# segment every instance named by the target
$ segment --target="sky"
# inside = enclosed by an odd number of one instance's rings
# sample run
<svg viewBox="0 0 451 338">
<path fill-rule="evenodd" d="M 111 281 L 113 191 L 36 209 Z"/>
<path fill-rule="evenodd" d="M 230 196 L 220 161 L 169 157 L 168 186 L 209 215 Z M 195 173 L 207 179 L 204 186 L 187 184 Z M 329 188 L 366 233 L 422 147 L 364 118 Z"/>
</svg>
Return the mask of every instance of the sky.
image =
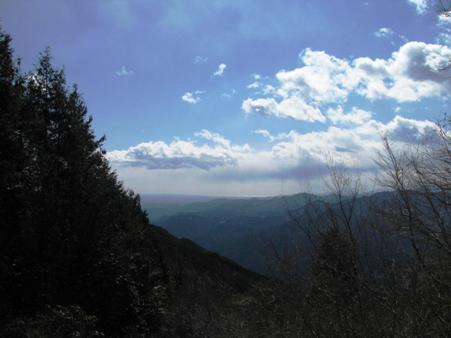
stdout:
<svg viewBox="0 0 451 338">
<path fill-rule="evenodd" d="M 255 196 L 288 194 L 307 189 L 320 189 L 330 163 L 367 178 L 377 173 L 376 158 L 384 136 L 401 145 L 414 145 L 429 139 L 436 129 L 434 122 L 449 110 L 450 75 L 446 69 L 451 63 L 451 18 L 438 15 L 437 2 L 433 0 L 273 0 L 24 0 L 0 0 L 0 25 L 12 36 L 15 53 L 21 58 L 23 70 L 32 70 L 41 50 L 50 45 L 56 67 L 64 67 L 69 84 L 77 83 L 94 120 L 93 127 L 98 136 L 106 135 L 105 147 L 112 167 L 126 186 L 139 193 L 168 194 Z"/>
</svg>

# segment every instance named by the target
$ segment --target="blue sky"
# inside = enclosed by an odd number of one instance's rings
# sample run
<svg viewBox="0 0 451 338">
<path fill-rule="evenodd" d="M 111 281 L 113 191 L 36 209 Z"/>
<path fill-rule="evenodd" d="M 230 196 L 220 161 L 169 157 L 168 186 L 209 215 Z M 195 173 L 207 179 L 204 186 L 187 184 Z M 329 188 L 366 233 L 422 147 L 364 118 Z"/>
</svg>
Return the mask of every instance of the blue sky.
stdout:
<svg viewBox="0 0 451 338">
<path fill-rule="evenodd" d="M 450 63 L 450 19 L 437 16 L 436 2 L 425 0 L 358 1 L 354 0 L 283 0 L 275 1 L 241 0 L 170 0 L 166 1 L 122 0 L 77 1 L 73 0 L 2 0 L 0 4 L 0 17 L 3 28 L 13 36 L 13 45 L 25 69 L 30 69 L 45 46 L 51 46 L 56 66 L 64 66 L 69 83 L 78 83 L 92 115 L 96 134 L 107 134 L 106 148 L 112 165 L 127 185 L 141 193 L 173 193 L 227 195 L 267 195 L 297 192 L 300 188 L 299 182 L 319 182 L 328 158 L 356 172 L 375 173 L 373 157 L 380 148 L 380 138 L 385 135 L 402 144 L 413 144 L 428 136 L 435 129 L 432 123 L 448 110 L 449 76 L 441 70 Z"/>
</svg>

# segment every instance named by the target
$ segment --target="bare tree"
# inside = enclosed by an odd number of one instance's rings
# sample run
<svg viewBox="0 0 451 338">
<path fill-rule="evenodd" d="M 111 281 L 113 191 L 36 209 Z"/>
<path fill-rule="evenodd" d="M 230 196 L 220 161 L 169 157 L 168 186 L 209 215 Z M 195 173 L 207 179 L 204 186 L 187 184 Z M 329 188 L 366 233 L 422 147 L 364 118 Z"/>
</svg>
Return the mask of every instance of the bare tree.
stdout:
<svg viewBox="0 0 451 338">
<path fill-rule="evenodd" d="M 450 190 L 451 186 L 451 139 L 448 129 L 450 120 L 445 118 L 444 123 L 437 125 L 437 131 L 435 136 L 424 143 L 414 148 L 400 150 L 387 139 L 384 140 L 384 150 L 379 159 L 379 164 L 384 174 L 381 184 L 395 192 L 395 198 L 391 208 L 387 208 L 381 212 L 386 220 L 390 225 L 394 235 L 405 239 L 409 244 L 410 250 L 406 251 L 407 255 L 404 278 L 410 284 L 401 286 L 405 293 L 411 292 L 414 301 L 410 309 L 406 309 L 416 318 L 417 328 L 421 326 L 428 329 L 437 334 L 443 334 L 451 331 L 451 326 L 448 319 L 451 313 L 451 275 L 449 271 L 451 260 Z"/>
<path fill-rule="evenodd" d="M 436 133 L 422 143 L 408 148 L 404 145 L 398 145 L 387 139 L 383 140 L 384 149 L 378 156 L 377 163 L 382 173 L 378 182 L 386 191 L 370 196 L 364 192 L 360 178 L 351 172 L 334 165 L 330 166 L 326 185 L 330 194 L 318 199 L 314 198 L 298 208 L 290 209 L 289 215 L 297 235 L 292 237 L 294 244 L 290 250 L 281 250 L 275 245 L 269 246 L 279 266 L 278 277 L 283 280 L 275 294 L 285 300 L 287 317 L 299 321 L 294 328 L 295 332 L 315 336 L 445 336 L 451 332 L 449 320 L 451 313 L 451 239 L 450 208 L 451 170 L 451 135 L 448 131 L 449 120 L 445 119 L 443 123 L 437 125 Z"/>
</svg>

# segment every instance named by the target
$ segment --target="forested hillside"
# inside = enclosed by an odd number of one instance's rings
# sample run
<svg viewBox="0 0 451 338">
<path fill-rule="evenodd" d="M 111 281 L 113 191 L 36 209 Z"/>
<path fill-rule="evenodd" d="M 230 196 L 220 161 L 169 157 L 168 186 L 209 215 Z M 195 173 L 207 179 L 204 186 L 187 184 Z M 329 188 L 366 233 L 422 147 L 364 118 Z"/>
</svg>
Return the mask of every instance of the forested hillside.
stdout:
<svg viewBox="0 0 451 338">
<path fill-rule="evenodd" d="M 180 238 L 187 238 L 208 249 L 218 253 L 235 261 L 248 269 L 262 273 L 269 273 L 267 250 L 268 238 L 280 242 L 288 243 L 290 236 L 290 220 L 289 211 L 301 208 L 310 202 L 321 200 L 331 200 L 331 196 L 317 196 L 310 194 L 299 194 L 292 196 L 257 198 L 240 198 L 229 199 L 225 198 L 204 202 L 189 203 L 180 205 L 167 206 L 160 217 L 152 217 L 153 222 L 165 228 L 172 234 Z M 152 215 L 153 206 L 159 207 L 157 202 L 141 201 L 142 207 Z"/>
<path fill-rule="evenodd" d="M 0 311 L 2 336 L 71 336 L 76 330 L 83 335 L 97 336 L 104 334 L 108 336 L 156 332 L 160 324 L 162 295 L 154 289 L 164 283 L 164 267 L 158 259 L 158 249 L 152 243 L 151 231 L 145 213 L 140 209 L 139 197 L 124 188 L 109 167 L 102 148 L 103 138 L 97 139 L 91 130 L 91 120 L 76 87 L 67 88 L 63 71 L 52 68 L 49 49 L 42 54 L 35 70 L 23 75 L 11 51 L 9 35 L 0 33 L 0 126 L 1 160 L 0 177 L 1 181 L 0 202 L 2 225 L 0 232 L 0 288 L 1 306 Z"/>
</svg>

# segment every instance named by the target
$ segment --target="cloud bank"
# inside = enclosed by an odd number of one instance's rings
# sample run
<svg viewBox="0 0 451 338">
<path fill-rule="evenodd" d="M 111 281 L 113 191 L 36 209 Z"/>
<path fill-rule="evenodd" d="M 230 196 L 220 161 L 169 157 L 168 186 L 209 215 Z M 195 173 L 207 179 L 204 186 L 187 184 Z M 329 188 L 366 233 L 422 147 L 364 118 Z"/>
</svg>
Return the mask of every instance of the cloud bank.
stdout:
<svg viewBox="0 0 451 338">
<path fill-rule="evenodd" d="M 436 134 L 436 124 L 426 120 L 417 120 L 396 116 L 386 124 L 370 119 L 370 113 L 355 109 L 346 115 L 342 110 L 335 112 L 337 123 L 351 123 L 349 127 L 330 126 L 327 130 L 304 133 L 294 131 L 273 135 L 267 130 L 262 129 L 254 131 L 271 141 L 266 150 L 257 150 L 246 144 L 236 144 L 222 135 L 205 129 L 194 134 L 194 139 L 181 140 L 176 139 L 168 143 L 161 141 L 151 141 L 139 144 L 124 150 L 115 150 L 107 153 L 107 157 L 115 167 L 136 167 L 145 168 L 150 172 L 154 170 L 170 170 L 195 169 L 220 179 L 235 179 L 239 177 L 246 180 L 252 180 L 259 177 L 299 179 L 310 178 L 324 174 L 324 169 L 331 156 L 338 165 L 353 170 L 365 171 L 374 169 L 373 159 L 382 148 L 381 137 L 386 136 L 392 140 L 406 145 L 421 143 Z"/>
<path fill-rule="evenodd" d="M 314 51 L 308 48 L 300 54 L 301 67 L 290 70 L 281 70 L 275 74 L 276 85 L 265 92 L 256 92 L 260 97 L 247 98 L 242 104 L 243 111 L 247 114 L 253 113 L 268 116 L 274 116 L 280 118 L 290 118 L 301 121 L 320 122 L 325 122 L 324 109 L 347 103 L 349 95 L 356 95 L 371 101 L 382 100 L 393 100 L 400 103 L 411 102 L 417 102 L 425 98 L 438 97 L 448 92 L 451 88 L 451 82 L 448 69 L 451 65 L 451 48 L 437 44 L 429 44 L 413 41 L 404 44 L 387 59 L 372 59 L 368 57 L 362 57 L 351 60 L 338 58 L 323 51 Z M 263 86 L 258 79 L 247 88 L 256 89 Z"/>
</svg>

